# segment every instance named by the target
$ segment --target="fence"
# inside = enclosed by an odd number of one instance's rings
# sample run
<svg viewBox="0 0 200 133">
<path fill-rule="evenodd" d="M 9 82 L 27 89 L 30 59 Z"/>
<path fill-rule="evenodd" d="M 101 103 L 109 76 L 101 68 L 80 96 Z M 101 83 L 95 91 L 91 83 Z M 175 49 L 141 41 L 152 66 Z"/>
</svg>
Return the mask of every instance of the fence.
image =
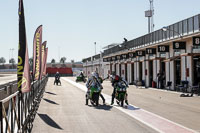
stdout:
<svg viewBox="0 0 200 133">
<path fill-rule="evenodd" d="M 0 101 L 0 124 L 1 122 L 0 128 L 0 132 L 3 133 L 15 133 L 13 132 L 24 133 L 31 132 L 33 125 L 33 121 L 35 117 L 37 109 L 38 109 L 43 93 L 45 89 L 45 86 L 48 80 L 48 76 L 46 76 L 40 81 L 38 81 L 32 82 L 31 87 L 31 91 L 27 93 L 22 93 L 18 91 L 13 91 L 12 93 L 12 90 L 15 90 L 17 87 L 17 83 L 15 83 L 9 86 L 10 88 L 9 90 L 11 91 L 10 94 L 9 96 L 1 100 Z"/>
</svg>

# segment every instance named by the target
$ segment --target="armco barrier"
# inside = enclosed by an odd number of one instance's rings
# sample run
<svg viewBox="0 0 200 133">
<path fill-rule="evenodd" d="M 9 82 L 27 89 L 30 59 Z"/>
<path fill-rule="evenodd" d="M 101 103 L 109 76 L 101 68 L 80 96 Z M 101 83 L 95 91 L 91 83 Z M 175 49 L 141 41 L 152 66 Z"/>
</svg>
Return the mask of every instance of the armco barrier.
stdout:
<svg viewBox="0 0 200 133">
<path fill-rule="evenodd" d="M 0 133 L 23 133 L 27 133 L 31 132 L 33 125 L 33 121 L 35 117 L 36 113 L 37 110 L 45 89 L 45 86 L 48 80 L 48 76 L 46 76 L 40 81 L 38 81 L 32 82 L 31 87 L 31 91 L 27 93 L 22 93 L 18 91 L 14 91 L 17 87 L 17 83 L 11 84 L 8 93 L 10 93 L 10 95 L 0 100 Z"/>
</svg>

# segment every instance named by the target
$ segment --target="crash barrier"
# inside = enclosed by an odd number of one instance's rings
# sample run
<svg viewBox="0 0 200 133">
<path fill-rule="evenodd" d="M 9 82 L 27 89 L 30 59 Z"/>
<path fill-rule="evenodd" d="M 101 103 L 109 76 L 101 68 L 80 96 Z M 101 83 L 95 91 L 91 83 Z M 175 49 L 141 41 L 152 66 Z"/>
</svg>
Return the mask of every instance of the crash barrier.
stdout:
<svg viewBox="0 0 200 133">
<path fill-rule="evenodd" d="M 60 76 L 73 76 L 73 73 L 72 68 L 66 67 L 56 68 L 58 67 L 47 67 L 46 72 L 47 72 L 49 77 L 54 77 L 57 71 L 58 73 L 59 71 Z"/>
<path fill-rule="evenodd" d="M 26 93 L 21 93 L 21 91 L 17 91 L 13 93 L 9 96 L 1 100 L 0 101 L 0 133 L 27 133 L 31 132 L 33 126 L 33 122 L 36 114 L 37 109 L 38 111 L 39 104 L 43 95 L 45 88 L 45 86 L 48 80 L 48 76 L 44 76 L 41 81 L 35 81 L 31 83 L 31 91 Z M 17 83 L 16 83 L 11 87 L 16 88 L 17 88 Z"/>
<path fill-rule="evenodd" d="M 18 83 L 16 82 L 18 81 L 13 81 L 5 84 L 1 84 L 0 87 L 0 100 L 1 100 L 9 96 L 15 92 L 17 91 L 17 86 L 12 86 Z"/>
</svg>

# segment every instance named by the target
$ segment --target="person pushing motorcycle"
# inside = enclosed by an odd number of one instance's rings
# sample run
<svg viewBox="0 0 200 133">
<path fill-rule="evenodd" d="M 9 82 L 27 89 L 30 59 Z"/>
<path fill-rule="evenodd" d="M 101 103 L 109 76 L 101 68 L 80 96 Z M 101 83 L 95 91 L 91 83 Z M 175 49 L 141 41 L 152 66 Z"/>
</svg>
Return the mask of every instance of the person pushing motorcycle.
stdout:
<svg viewBox="0 0 200 133">
<path fill-rule="evenodd" d="M 112 73 L 111 80 L 113 88 L 112 98 L 111 101 L 111 105 L 115 104 L 114 103 L 114 99 L 116 94 L 116 86 L 120 84 L 120 82 L 123 82 L 126 86 L 127 88 L 128 86 L 128 84 L 126 80 L 125 80 L 121 77 L 115 74 L 117 73 L 113 72 Z M 128 106 L 128 98 L 127 100 L 128 95 L 126 92 L 125 98 L 125 102 Z"/>
<path fill-rule="evenodd" d="M 91 78 L 89 78 L 86 84 L 86 86 L 88 89 L 86 95 L 86 99 L 88 94 L 89 96 L 90 92 L 90 87 L 93 86 L 99 86 L 101 89 L 102 91 L 103 88 L 101 84 L 102 83 L 102 79 L 99 77 L 98 73 L 94 72 L 93 71 Z M 103 103 L 104 105 L 105 103 L 105 99 L 101 93 L 100 94 L 101 99 L 102 97 Z"/>
</svg>

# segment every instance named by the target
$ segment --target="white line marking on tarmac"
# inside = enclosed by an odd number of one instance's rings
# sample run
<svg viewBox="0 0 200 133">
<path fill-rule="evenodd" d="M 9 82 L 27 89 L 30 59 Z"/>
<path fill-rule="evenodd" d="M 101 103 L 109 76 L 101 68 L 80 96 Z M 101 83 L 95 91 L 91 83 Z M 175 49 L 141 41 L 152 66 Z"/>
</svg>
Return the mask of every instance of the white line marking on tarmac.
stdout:
<svg viewBox="0 0 200 133">
<path fill-rule="evenodd" d="M 127 108 L 123 108 L 116 105 L 112 106 L 114 107 L 130 116 L 135 119 L 139 121 L 153 129 L 161 133 L 195 133 L 197 132 L 193 130 L 176 123 L 171 121 L 167 119 L 152 113 L 140 108 L 133 105 L 132 105 L 127 106 Z M 66 78 L 61 78 L 63 79 L 76 87 L 86 92 L 87 90 L 86 86 L 82 85 L 71 80 Z M 106 100 L 106 103 L 110 104 L 111 98 L 111 96 L 102 93 L 104 96 Z"/>
</svg>

